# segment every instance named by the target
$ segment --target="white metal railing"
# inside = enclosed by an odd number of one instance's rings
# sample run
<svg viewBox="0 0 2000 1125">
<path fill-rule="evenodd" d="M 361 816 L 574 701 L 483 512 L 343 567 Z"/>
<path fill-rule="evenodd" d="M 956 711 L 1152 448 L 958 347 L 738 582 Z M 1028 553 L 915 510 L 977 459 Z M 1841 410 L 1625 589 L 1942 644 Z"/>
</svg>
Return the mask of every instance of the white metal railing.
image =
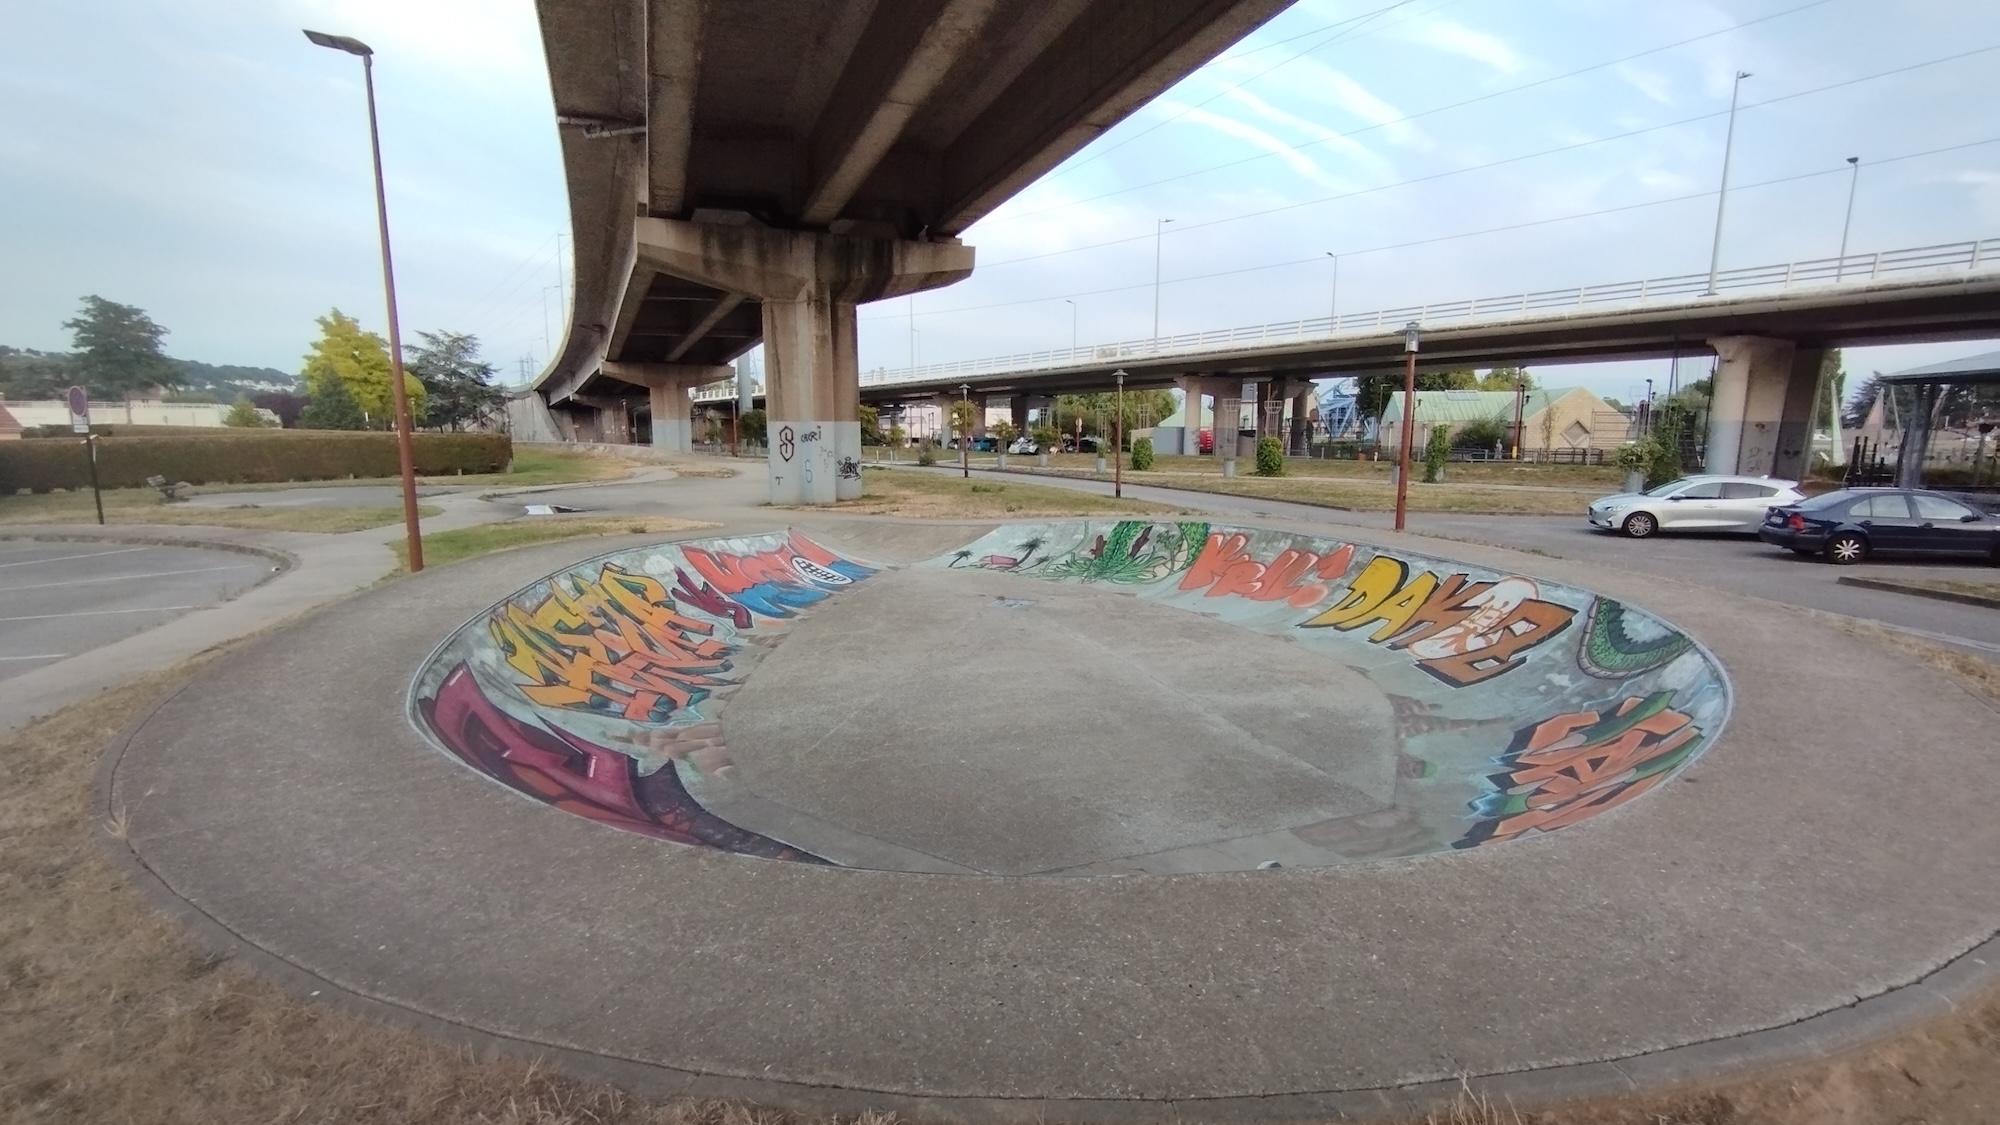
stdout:
<svg viewBox="0 0 2000 1125">
<path fill-rule="evenodd" d="M 1641 280 L 1384 309 L 1128 341 L 874 371 L 862 374 L 863 385 L 881 385 L 979 374 L 1029 372 L 1340 336 L 1398 332 L 1411 320 L 1428 327 L 1474 321 L 1497 323 L 1530 316 L 1708 295 L 1709 275 L 1705 272 Z M 1715 291 L 1776 290 L 1870 282 L 1886 276 L 2000 268 L 2000 238 L 1995 238 L 1724 270 L 1715 276 Z M 730 397 L 734 389 L 713 396 L 697 393 L 697 399 Z"/>
</svg>

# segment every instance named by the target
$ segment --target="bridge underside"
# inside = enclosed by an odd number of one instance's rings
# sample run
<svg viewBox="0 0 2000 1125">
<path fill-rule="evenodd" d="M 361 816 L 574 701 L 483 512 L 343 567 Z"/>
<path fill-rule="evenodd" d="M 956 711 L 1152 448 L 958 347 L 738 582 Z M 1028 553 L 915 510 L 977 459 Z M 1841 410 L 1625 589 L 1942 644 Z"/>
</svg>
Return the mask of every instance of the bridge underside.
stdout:
<svg viewBox="0 0 2000 1125">
<path fill-rule="evenodd" d="M 540 0 L 539 9 L 562 139 L 575 235 L 575 300 L 566 345 L 536 387 L 553 408 L 590 436 L 630 440 L 632 415 L 650 412 L 655 442 L 684 441 L 687 388 L 764 341 L 773 436 L 788 428 L 796 439 L 772 465 L 773 500 L 825 502 L 860 486 L 835 470 L 858 449 L 855 305 L 956 281 L 970 273 L 973 255 L 957 236 L 980 217 L 1287 5 L 1289 0 L 773 0 L 729 5 L 692 0 Z"/>
</svg>

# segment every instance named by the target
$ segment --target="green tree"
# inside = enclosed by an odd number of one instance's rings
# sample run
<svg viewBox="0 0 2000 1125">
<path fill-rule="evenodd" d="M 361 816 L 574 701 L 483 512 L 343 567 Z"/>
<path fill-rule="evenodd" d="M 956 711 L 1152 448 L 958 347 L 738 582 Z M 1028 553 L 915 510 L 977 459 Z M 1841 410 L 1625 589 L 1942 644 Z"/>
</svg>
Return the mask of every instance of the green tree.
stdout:
<svg viewBox="0 0 2000 1125">
<path fill-rule="evenodd" d="M 1442 482 L 1451 447 L 1451 426 L 1439 424 L 1431 427 L 1429 436 L 1422 453 L 1425 483 L 1437 483 Z"/>
<path fill-rule="evenodd" d="M 988 429 L 997 442 L 997 448 L 999 452 L 1005 453 L 1019 434 L 1012 422 L 1003 420 L 994 424 Z"/>
<path fill-rule="evenodd" d="M 327 430 L 360 430 L 366 428 L 366 422 L 360 407 L 348 390 L 345 382 L 338 378 L 331 378 L 324 381 L 320 388 L 308 396 L 308 400 L 298 419 L 300 428 Z"/>
<path fill-rule="evenodd" d="M 328 316 L 316 319 L 322 333 L 306 357 L 302 374 L 310 397 L 317 397 L 330 382 L 339 381 L 373 426 L 386 427 L 392 424 L 392 368 L 386 342 L 377 334 L 363 331 L 358 322 L 333 309 Z M 405 383 L 413 418 L 423 417 L 424 385 L 406 372 Z"/>
<path fill-rule="evenodd" d="M 1113 392 L 1087 395 L 1064 395 L 1059 397 L 1055 411 L 1066 421 L 1074 416 L 1084 420 L 1083 432 L 1087 434 L 1110 434 L 1117 421 L 1117 394 Z M 1128 434 L 1134 429 L 1155 425 L 1172 414 L 1176 406 L 1172 392 L 1164 390 L 1134 390 L 1124 394 L 1124 431 Z M 1071 423 L 1065 432 L 1075 432 Z"/>
<path fill-rule="evenodd" d="M 1498 367 L 1493 369 L 1486 375 L 1478 378 L 1476 388 L 1480 390 L 1514 392 L 1519 384 L 1524 384 L 1526 390 L 1534 390 L 1538 385 L 1528 369 L 1517 367 Z"/>
<path fill-rule="evenodd" d="M 266 428 L 273 424 L 262 416 L 249 398 L 239 397 L 225 416 L 223 422 L 224 426 L 243 428 Z"/>
<path fill-rule="evenodd" d="M 1282 445 L 1277 437 L 1265 436 L 1257 441 L 1255 449 L 1255 472 L 1257 476 L 1274 477 L 1283 475 L 1284 467 Z"/>
<path fill-rule="evenodd" d="M 178 370 L 160 349 L 167 330 L 152 321 L 143 310 L 91 295 L 83 298 L 83 306 L 77 317 L 62 324 L 73 333 L 75 352 L 73 366 L 77 380 L 95 396 L 118 399 L 154 387 L 176 386 Z"/>
<path fill-rule="evenodd" d="M 1357 377 L 1357 409 L 1364 418 L 1380 419 L 1392 401 L 1396 401 L 1403 390 L 1406 373 L 1398 370 L 1369 373 Z M 1480 381 L 1474 370 L 1466 369 L 1438 372 L 1416 372 L 1413 390 L 1422 391 L 1479 389 Z"/>
<path fill-rule="evenodd" d="M 421 424 L 457 431 L 484 422 L 505 408 L 506 392 L 493 383 L 498 370 L 480 357 L 480 343 L 472 334 L 444 331 L 417 333 L 422 343 L 406 346 L 405 376 L 414 378 L 424 389 Z"/>
<path fill-rule="evenodd" d="M 739 419 L 739 440 L 766 445 L 768 428 L 767 415 L 763 409 L 753 409 L 743 413 Z"/>
<path fill-rule="evenodd" d="M 876 446 L 883 445 L 885 440 L 880 425 L 878 408 L 870 405 L 861 405 L 859 409 L 860 438 L 862 446 Z"/>
<path fill-rule="evenodd" d="M 1148 471 L 1154 467 L 1155 459 L 1155 451 L 1150 438 L 1139 438 L 1133 444 L 1131 456 L 1131 468 L 1136 471 Z"/>
</svg>

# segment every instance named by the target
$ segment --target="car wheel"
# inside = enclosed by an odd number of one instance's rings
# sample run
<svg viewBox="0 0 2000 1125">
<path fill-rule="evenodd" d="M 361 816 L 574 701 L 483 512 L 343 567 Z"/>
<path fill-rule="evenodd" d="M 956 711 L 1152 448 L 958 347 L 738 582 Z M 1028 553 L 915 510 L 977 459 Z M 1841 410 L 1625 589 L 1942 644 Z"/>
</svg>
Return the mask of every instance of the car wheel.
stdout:
<svg viewBox="0 0 2000 1125">
<path fill-rule="evenodd" d="M 1825 549 L 1826 558 L 1834 564 L 1845 565 L 1859 563 L 1867 557 L 1869 550 L 1866 540 L 1857 534 L 1843 533 L 1830 540 Z"/>
<path fill-rule="evenodd" d="M 1622 531 L 1626 536 L 1637 539 L 1649 537 L 1658 530 L 1657 520 L 1650 513 L 1636 512 L 1626 518 L 1622 525 Z"/>
</svg>

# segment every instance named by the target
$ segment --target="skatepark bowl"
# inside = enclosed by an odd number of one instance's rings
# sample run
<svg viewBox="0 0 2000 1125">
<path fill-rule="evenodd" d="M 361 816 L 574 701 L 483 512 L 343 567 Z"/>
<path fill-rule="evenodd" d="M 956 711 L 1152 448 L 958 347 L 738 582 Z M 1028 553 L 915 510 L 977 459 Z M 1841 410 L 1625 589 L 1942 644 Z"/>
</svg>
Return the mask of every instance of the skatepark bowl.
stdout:
<svg viewBox="0 0 2000 1125">
<path fill-rule="evenodd" d="M 796 531 L 629 548 L 560 570 L 520 590 L 452 633 L 421 666 L 408 696 L 411 721 L 434 746 L 520 795 L 631 833 L 764 859 L 930 874 L 1100 876 L 1332 866 L 1486 847 L 1566 828 L 1640 798 L 1694 761 L 1729 720 L 1731 691 L 1721 666 L 1688 635 L 1650 614 L 1587 590 L 1395 550 L 1204 522 L 1081 521 L 1007 525 L 930 560 L 895 567 L 826 547 Z"/>
</svg>

